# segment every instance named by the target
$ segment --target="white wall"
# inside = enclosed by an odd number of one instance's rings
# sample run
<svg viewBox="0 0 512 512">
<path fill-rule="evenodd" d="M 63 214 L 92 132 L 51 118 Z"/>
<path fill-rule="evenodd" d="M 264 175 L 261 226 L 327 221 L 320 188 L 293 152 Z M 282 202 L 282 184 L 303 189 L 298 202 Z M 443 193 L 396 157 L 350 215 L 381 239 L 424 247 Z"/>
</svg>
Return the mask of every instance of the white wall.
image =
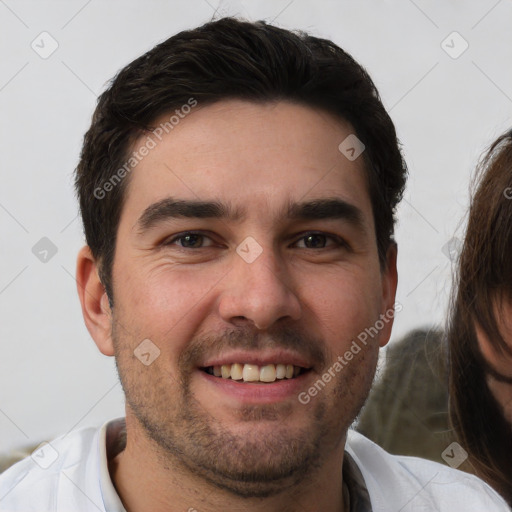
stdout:
<svg viewBox="0 0 512 512">
<path fill-rule="evenodd" d="M 78 426 L 95 425 L 123 413 L 123 399 L 112 360 L 100 355 L 83 325 L 73 278 L 76 254 L 83 241 L 72 184 L 72 174 L 98 93 L 117 70 L 158 42 L 181 30 L 210 20 L 219 0 L 158 1 L 114 0 L 6 1 L 0 3 L 0 133 L 1 153 L 0 222 L 2 239 L 0 245 L 0 454 L 18 446 L 52 437 Z M 479 154 L 494 137 L 512 124 L 512 2 L 492 0 L 453 1 L 423 1 L 273 0 L 220 2 L 217 14 L 238 14 L 253 19 L 268 19 L 284 27 L 304 29 L 337 42 L 368 68 L 397 127 L 410 169 L 410 182 L 400 211 L 398 229 L 400 282 L 398 296 L 404 310 L 396 317 L 395 338 L 414 327 L 443 322 L 450 282 L 450 262 L 441 249 L 454 234 L 467 206 L 469 177 Z M 440 45 L 452 31 L 458 31 L 470 46 L 458 59 L 451 58 Z M 49 238 L 58 251 L 46 264 L 37 259 L 31 249 L 43 237 Z M 35 37 L 45 30 L 58 42 L 58 49 L 44 60 L 30 46 L 35 38 L 40 51 L 51 49 L 51 41 Z M 461 50 L 462 41 L 450 37 L 446 42 L 454 53 Z"/>
</svg>

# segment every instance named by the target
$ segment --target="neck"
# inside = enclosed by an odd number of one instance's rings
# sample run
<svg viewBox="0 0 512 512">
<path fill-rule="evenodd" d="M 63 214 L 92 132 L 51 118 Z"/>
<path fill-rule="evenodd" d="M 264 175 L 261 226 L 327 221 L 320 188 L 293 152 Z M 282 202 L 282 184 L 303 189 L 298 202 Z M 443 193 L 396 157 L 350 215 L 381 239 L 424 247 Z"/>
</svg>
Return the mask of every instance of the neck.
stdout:
<svg viewBox="0 0 512 512">
<path fill-rule="evenodd" d="M 185 468 L 179 460 L 170 456 L 162 457 L 154 442 L 145 436 L 137 422 L 127 418 L 127 443 L 125 449 L 109 461 L 110 476 L 127 512 L 165 512 L 177 510 L 192 512 L 212 512 L 232 509 L 250 512 L 291 512 L 309 510 L 321 510 L 327 512 L 335 512 L 344 511 L 342 472 L 344 441 L 323 460 L 320 467 L 312 468 L 306 480 L 287 487 L 283 486 L 284 491 L 266 498 L 244 498 L 216 486 Z"/>
</svg>

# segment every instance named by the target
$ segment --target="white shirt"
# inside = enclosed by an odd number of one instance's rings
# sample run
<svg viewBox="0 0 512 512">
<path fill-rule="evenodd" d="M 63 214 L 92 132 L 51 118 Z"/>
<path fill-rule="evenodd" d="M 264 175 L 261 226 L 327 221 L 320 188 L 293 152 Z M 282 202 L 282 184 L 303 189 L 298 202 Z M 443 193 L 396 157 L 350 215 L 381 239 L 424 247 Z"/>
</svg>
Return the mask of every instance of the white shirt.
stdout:
<svg viewBox="0 0 512 512">
<path fill-rule="evenodd" d="M 37 450 L 30 456 L 16 464 L 0 475 L 0 512 L 126 512 L 110 478 L 107 455 L 112 451 L 117 435 L 124 425 L 124 420 L 120 418 L 106 423 L 99 429 L 82 429 L 61 437 Z M 353 481 L 358 481 L 371 500 L 371 512 L 412 512 L 427 511 L 450 512 L 511 512 L 506 504 L 490 487 L 475 477 L 436 463 L 416 458 L 391 455 L 352 429 L 347 436 L 346 452 L 356 474 Z M 361 487 L 355 497 L 351 488 L 351 509 L 370 510 L 360 499 Z"/>
</svg>

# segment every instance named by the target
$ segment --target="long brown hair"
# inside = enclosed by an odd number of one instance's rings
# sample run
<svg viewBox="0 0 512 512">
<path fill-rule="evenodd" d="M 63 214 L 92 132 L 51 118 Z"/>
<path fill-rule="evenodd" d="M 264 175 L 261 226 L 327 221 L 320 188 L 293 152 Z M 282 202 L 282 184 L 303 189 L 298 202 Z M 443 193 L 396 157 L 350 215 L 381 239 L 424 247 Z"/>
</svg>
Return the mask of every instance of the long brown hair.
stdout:
<svg viewBox="0 0 512 512">
<path fill-rule="evenodd" d="M 503 410 L 492 394 L 485 379 L 489 375 L 512 386 L 512 378 L 499 374 L 483 356 L 479 348 L 475 330 L 475 321 L 491 342 L 495 351 L 512 361 L 512 349 L 503 338 L 496 316 L 496 306 L 501 304 L 503 299 L 512 297 L 512 131 L 496 139 L 480 163 L 475 184 L 476 190 L 471 201 L 467 229 L 459 261 L 447 332 L 447 337 L 450 359 L 450 415 L 452 424 L 458 434 L 461 445 L 469 452 L 470 460 L 478 474 L 504 496 L 507 501 L 512 505 L 512 426 L 506 421 Z"/>
</svg>

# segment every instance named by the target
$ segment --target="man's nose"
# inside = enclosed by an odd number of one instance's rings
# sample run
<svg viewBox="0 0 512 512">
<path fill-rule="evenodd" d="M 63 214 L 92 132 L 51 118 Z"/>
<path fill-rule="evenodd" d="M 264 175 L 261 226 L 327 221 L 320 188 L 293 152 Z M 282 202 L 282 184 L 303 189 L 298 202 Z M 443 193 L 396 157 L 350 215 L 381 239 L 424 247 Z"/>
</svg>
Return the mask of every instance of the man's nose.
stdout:
<svg viewBox="0 0 512 512">
<path fill-rule="evenodd" d="M 291 280 L 282 261 L 269 249 L 265 249 L 254 261 L 248 262 L 237 254 L 234 258 L 234 266 L 222 283 L 224 287 L 219 304 L 219 312 L 224 321 L 234 324 L 240 324 L 246 322 L 252 322 L 257 329 L 266 330 L 280 320 L 298 320 L 301 316 L 301 304 L 293 288 L 294 284 Z"/>
</svg>

